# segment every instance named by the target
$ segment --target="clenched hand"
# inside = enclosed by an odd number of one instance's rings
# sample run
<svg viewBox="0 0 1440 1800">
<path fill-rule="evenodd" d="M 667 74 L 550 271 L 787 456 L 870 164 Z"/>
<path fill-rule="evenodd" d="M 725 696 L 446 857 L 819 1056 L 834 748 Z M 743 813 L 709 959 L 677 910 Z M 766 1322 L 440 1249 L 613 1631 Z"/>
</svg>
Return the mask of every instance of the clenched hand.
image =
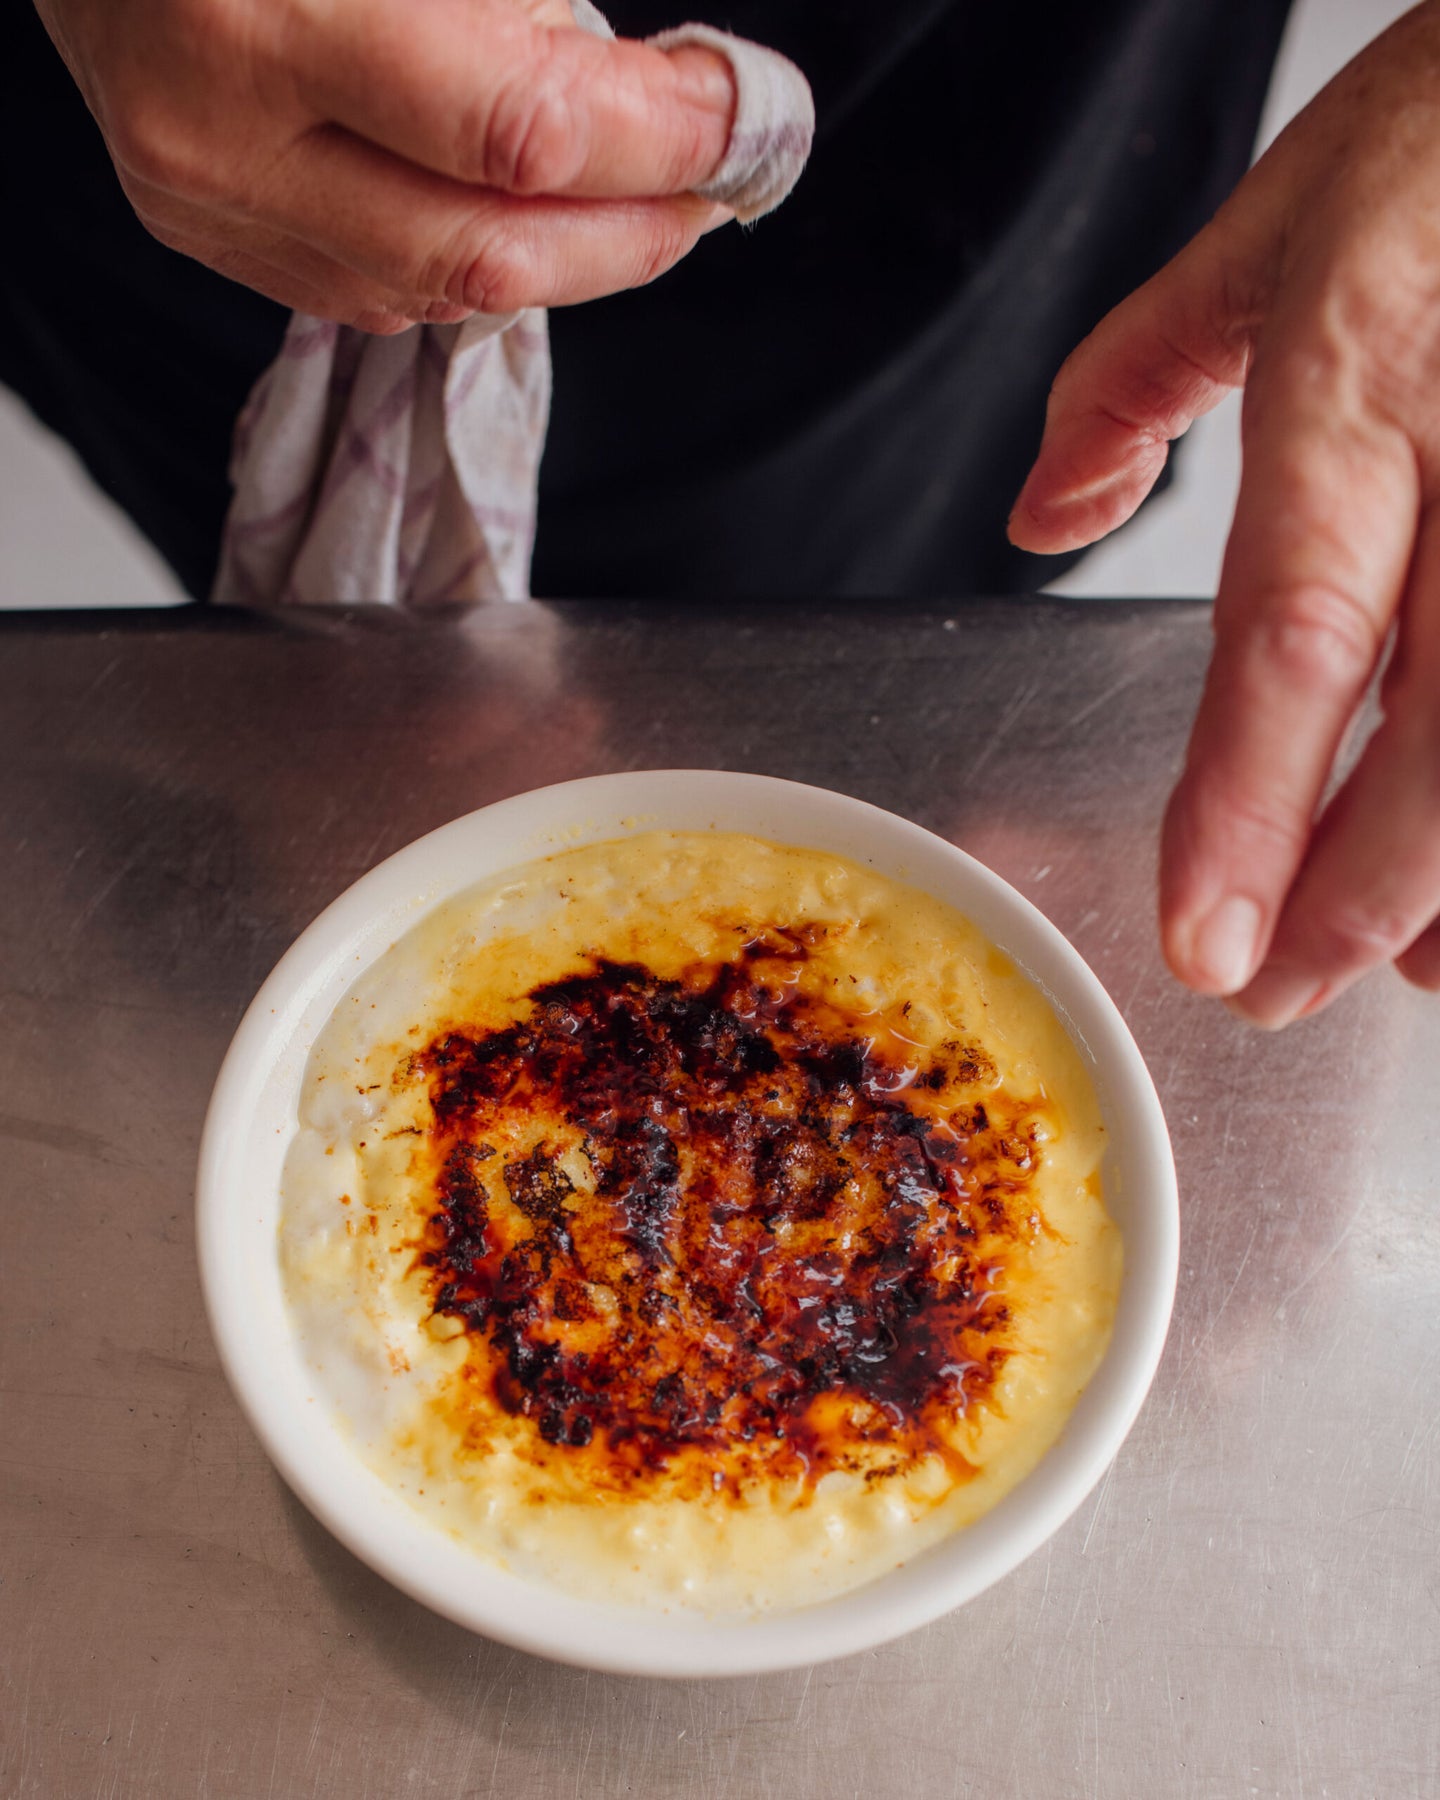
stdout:
<svg viewBox="0 0 1440 1800">
<path fill-rule="evenodd" d="M 418 320 L 455 322 L 473 312 L 575 302 L 646 282 L 673 264 L 729 212 L 686 193 L 713 172 L 725 150 L 735 100 L 726 60 L 700 47 L 664 53 L 632 42 L 605 42 L 574 27 L 566 0 L 38 0 L 40 13 L 100 125 L 125 190 L 143 223 L 165 243 L 293 308 L 374 331 L 397 331 Z"/>
<path fill-rule="evenodd" d="M 1440 4 L 1428 0 L 1373 43 L 1287 129 L 1205 230 L 1168 266 L 1109 315 L 1063 366 L 1053 390 L 1041 452 L 1010 521 L 1016 544 L 1049 553 L 1089 543 L 1130 516 L 1164 466 L 1169 440 L 1243 383 L 1243 478 L 1214 613 L 1215 649 L 1183 776 L 1167 810 L 1161 853 L 1161 931 L 1167 958 L 1182 981 L 1270 1027 L 1316 1011 L 1370 968 L 1392 959 L 1412 982 L 1440 991 Z M 1383 719 L 1345 783 L 1322 805 L 1337 753 L 1388 645 Z"/>
</svg>

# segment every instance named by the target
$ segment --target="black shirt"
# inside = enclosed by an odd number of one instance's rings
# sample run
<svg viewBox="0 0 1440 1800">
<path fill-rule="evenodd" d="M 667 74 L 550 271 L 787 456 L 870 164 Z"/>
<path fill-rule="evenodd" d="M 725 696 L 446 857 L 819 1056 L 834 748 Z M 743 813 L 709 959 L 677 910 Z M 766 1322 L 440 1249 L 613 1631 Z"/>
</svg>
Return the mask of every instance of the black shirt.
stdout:
<svg viewBox="0 0 1440 1800">
<path fill-rule="evenodd" d="M 819 124 L 811 164 L 787 203 L 752 229 L 718 231 L 651 288 L 551 314 L 556 391 L 542 478 L 534 590 L 540 594 L 1001 592 L 1039 586 L 1059 565 L 1009 548 L 1003 523 L 1038 442 L 1046 391 L 1062 358 L 1107 309 L 1163 263 L 1207 218 L 1244 169 L 1289 0 L 1030 0 L 734 0 L 713 22 L 787 52 L 812 80 Z M 229 425 L 284 330 L 282 310 L 151 242 L 129 213 L 85 108 L 27 6 L 0 28 L 0 141 L 10 253 L 0 284 L 0 374 L 64 435 L 199 596 L 209 587 L 225 507 Z M 610 19 L 624 35 L 646 35 L 680 16 L 651 0 L 613 0 Z"/>
</svg>

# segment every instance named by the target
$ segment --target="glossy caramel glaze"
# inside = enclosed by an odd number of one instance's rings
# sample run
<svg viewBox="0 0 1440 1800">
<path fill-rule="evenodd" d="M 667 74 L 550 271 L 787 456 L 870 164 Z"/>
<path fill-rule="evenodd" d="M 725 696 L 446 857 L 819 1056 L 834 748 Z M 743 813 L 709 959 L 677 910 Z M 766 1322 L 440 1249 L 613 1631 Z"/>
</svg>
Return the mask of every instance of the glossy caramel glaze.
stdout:
<svg viewBox="0 0 1440 1800">
<path fill-rule="evenodd" d="M 739 1493 L 757 1479 L 812 1485 L 831 1470 L 853 1470 L 874 1481 L 938 1455 L 957 1479 L 969 1470 L 953 1443 L 955 1420 L 990 1397 L 1007 1355 L 1006 1256 L 1018 1237 L 1040 1230 L 1029 1189 L 1041 1155 L 1037 1106 L 1010 1103 L 982 1051 L 955 1041 L 932 1053 L 905 1041 L 903 1009 L 885 1025 L 802 987 L 797 976 L 827 928 L 815 923 L 765 931 L 671 979 L 595 956 L 581 973 L 536 987 L 509 1026 L 486 1033 L 450 1028 L 418 1052 L 411 1068 L 427 1084 L 433 1122 L 422 1156 L 433 1196 L 420 1255 L 435 1315 L 460 1323 L 469 1342 L 459 1404 L 475 1437 L 495 1411 L 530 1423 L 528 1456 L 606 1490 L 643 1491 L 657 1480 Z"/>
</svg>

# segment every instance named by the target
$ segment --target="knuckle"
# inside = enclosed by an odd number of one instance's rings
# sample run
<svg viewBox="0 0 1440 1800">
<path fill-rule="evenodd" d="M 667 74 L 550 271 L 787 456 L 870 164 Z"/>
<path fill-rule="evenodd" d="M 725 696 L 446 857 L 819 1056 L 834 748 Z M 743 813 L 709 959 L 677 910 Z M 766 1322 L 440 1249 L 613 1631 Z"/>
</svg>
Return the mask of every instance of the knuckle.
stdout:
<svg viewBox="0 0 1440 1800">
<path fill-rule="evenodd" d="M 1209 793 L 1210 805 L 1202 810 L 1207 840 L 1216 843 L 1231 842 L 1266 867 L 1292 862 L 1298 845 L 1304 841 L 1309 822 L 1293 805 L 1287 805 L 1283 797 L 1248 786 L 1236 790 L 1216 787 Z"/>
<path fill-rule="evenodd" d="M 1355 362 L 1354 348 L 1342 332 L 1333 330 L 1311 330 L 1266 347 L 1262 378 L 1255 386 L 1255 396 L 1285 395 L 1290 405 L 1311 395 L 1319 395 L 1328 403 L 1333 395 L 1348 393 Z"/>
<path fill-rule="evenodd" d="M 1237 361 L 1243 359 L 1243 347 L 1237 347 L 1237 332 L 1224 302 L 1217 301 L 1207 287 L 1196 305 L 1194 316 L 1156 325 L 1157 341 L 1169 361 L 1169 375 L 1164 389 L 1178 415 L 1187 426 L 1197 408 L 1208 403 L 1216 390 L 1230 390 L 1236 386 Z"/>
<path fill-rule="evenodd" d="M 667 271 L 693 247 L 694 237 L 681 220 L 668 216 L 660 216 L 657 220 L 647 241 L 642 249 L 634 286 L 645 286 Z"/>
<path fill-rule="evenodd" d="M 1294 515 L 1297 527 L 1327 527 L 1331 512 L 1317 497 L 1326 496 L 1355 441 L 1357 417 L 1356 396 L 1348 390 L 1335 351 L 1306 344 L 1266 345 L 1258 349 L 1242 394 L 1240 413 L 1241 468 L 1266 468 L 1272 502 L 1286 516 Z"/>
<path fill-rule="evenodd" d="M 1365 605 L 1342 587 L 1318 583 L 1307 583 L 1287 588 L 1259 607 L 1254 650 L 1268 676 L 1301 693 L 1358 695 L 1369 679 L 1383 646 L 1383 633 Z"/>
<path fill-rule="evenodd" d="M 411 328 L 415 321 L 401 314 L 385 309 L 365 309 L 354 315 L 353 326 L 371 335 L 386 336 L 398 335 Z"/>
<path fill-rule="evenodd" d="M 659 191 L 678 190 L 699 185 L 715 172 L 724 154 L 725 145 L 723 138 L 717 149 L 714 123 L 703 114 L 687 112 L 680 115 L 670 127 L 670 139 Z"/>
<path fill-rule="evenodd" d="M 189 201 L 208 202 L 223 199 L 229 191 L 223 177 L 223 164 L 211 156 L 197 139 L 191 123 L 151 97 L 142 104 L 121 109 L 107 117 L 106 135 L 112 155 L 122 174 L 151 189 Z"/>
<path fill-rule="evenodd" d="M 492 229 L 481 246 L 461 264 L 462 273 L 458 282 L 444 283 L 437 290 L 449 302 L 479 313 L 495 314 L 513 311 L 536 302 L 531 260 L 519 238 L 511 231 Z"/>
<path fill-rule="evenodd" d="M 166 129 L 161 110 L 148 94 L 122 92 L 106 110 L 105 133 L 113 158 L 124 172 L 145 185 L 172 192 L 175 185 L 173 177 L 183 165 L 173 131 Z"/>
<path fill-rule="evenodd" d="M 583 161 L 582 147 L 577 140 L 577 114 L 570 82 L 564 78 L 553 55 L 527 65 L 523 73 L 506 82 L 492 101 L 481 127 L 467 131 L 466 163 L 481 182 L 522 196 L 559 192 L 572 181 Z"/>
<path fill-rule="evenodd" d="M 1389 960 L 1404 948 L 1413 935 L 1413 922 L 1400 912 L 1362 901 L 1332 904 L 1312 922 L 1309 936 L 1325 967 L 1331 970 L 1356 970 Z"/>
<path fill-rule="evenodd" d="M 1171 871 L 1180 866 L 1190 871 L 1218 860 L 1226 866 L 1254 871 L 1295 871 L 1310 832 L 1310 818 L 1284 791 L 1268 789 L 1253 771 L 1242 782 L 1216 768 L 1200 768 L 1192 763 L 1178 784 L 1165 817 L 1163 865 Z"/>
</svg>

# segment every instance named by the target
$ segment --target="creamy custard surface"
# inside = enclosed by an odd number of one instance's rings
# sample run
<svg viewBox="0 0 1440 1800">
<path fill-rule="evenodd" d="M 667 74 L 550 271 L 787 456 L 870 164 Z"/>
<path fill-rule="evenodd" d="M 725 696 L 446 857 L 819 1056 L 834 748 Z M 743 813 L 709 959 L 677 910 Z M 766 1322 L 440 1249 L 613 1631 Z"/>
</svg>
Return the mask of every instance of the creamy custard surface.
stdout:
<svg viewBox="0 0 1440 1800">
<path fill-rule="evenodd" d="M 874 1578 L 979 1517 L 1031 1469 L 1057 1437 L 1110 1339 L 1123 1252 L 1100 1189 L 1105 1132 L 1081 1059 L 1043 996 L 968 921 L 939 901 L 842 858 L 730 834 L 653 832 L 555 854 L 478 885 L 437 908 L 365 972 L 340 1004 L 312 1050 L 283 1181 L 279 1258 L 302 1353 L 317 1388 L 369 1465 L 438 1526 L 496 1565 L 590 1599 L 733 1614 L 809 1604 Z"/>
</svg>

